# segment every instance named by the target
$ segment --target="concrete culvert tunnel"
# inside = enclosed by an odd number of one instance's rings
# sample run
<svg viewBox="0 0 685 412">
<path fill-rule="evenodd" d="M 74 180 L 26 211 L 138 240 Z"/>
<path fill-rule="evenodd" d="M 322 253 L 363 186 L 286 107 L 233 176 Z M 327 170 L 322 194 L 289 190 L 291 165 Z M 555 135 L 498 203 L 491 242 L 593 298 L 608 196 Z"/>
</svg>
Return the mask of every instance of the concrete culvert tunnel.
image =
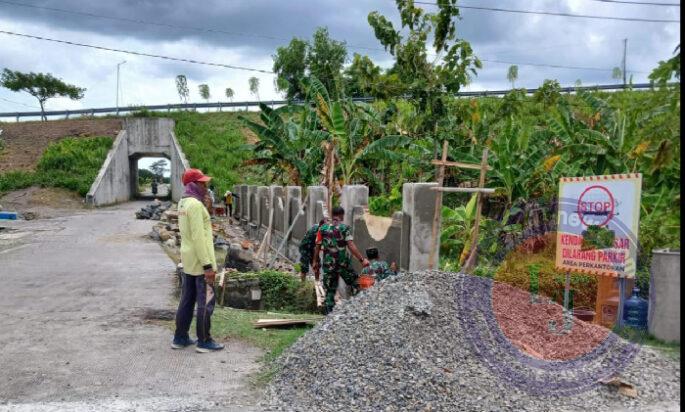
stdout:
<svg viewBox="0 0 685 412">
<path fill-rule="evenodd" d="M 178 201 L 182 194 L 181 176 L 189 166 L 174 133 L 174 121 L 166 118 L 132 118 L 124 120 L 124 128 L 118 134 L 110 151 L 86 197 L 86 203 L 95 206 L 103 206 L 135 199 L 165 198 Z M 141 187 L 141 174 L 151 166 L 150 157 L 155 161 L 166 160 L 164 167 L 165 171 L 156 179 L 162 184 L 157 185 L 158 193 L 153 195 L 151 181 L 148 194 L 148 186 Z"/>
</svg>

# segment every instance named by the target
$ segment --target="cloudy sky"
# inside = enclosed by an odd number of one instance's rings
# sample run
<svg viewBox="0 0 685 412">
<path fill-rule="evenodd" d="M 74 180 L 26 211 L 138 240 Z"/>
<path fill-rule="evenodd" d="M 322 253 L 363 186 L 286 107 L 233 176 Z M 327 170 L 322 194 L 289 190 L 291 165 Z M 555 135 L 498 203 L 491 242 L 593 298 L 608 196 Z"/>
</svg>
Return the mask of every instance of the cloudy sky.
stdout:
<svg viewBox="0 0 685 412">
<path fill-rule="evenodd" d="M 0 30 L 125 50 L 246 67 L 270 71 L 275 48 L 286 43 L 294 36 L 309 39 L 317 26 L 327 26 L 333 38 L 346 41 L 350 58 L 353 52 L 370 55 L 378 64 L 387 67 L 391 62 L 390 56 L 382 50 L 366 20 L 368 13 L 376 10 L 398 22 L 393 0 L 206 0 L 201 2 L 185 0 L 120 0 L 98 1 L 72 0 L 0 0 Z M 506 77 L 508 62 L 519 64 L 519 87 L 536 87 L 546 78 L 556 79 L 563 85 L 573 85 L 579 78 L 584 85 L 613 83 L 611 69 L 621 64 L 624 38 L 628 38 L 627 67 L 635 82 L 643 82 L 659 61 L 670 57 L 680 38 L 680 24 L 619 21 L 508 13 L 476 10 L 462 10 L 463 19 L 458 24 L 458 35 L 471 42 L 477 55 L 484 60 L 484 67 L 466 90 L 492 90 L 510 87 Z M 235 101 L 255 99 L 248 90 L 248 77 L 255 76 L 260 79 L 260 99 L 267 100 L 282 98 L 274 91 L 272 75 L 239 70 L 178 62 L 93 49 L 0 34 L 0 66 L 22 71 L 46 72 L 88 89 L 83 100 L 54 99 L 48 102 L 48 109 L 70 109 L 114 106 L 116 95 L 116 67 L 122 60 L 120 106 L 175 103 L 179 101 L 174 82 L 176 74 L 186 74 L 193 103 L 202 101 L 197 90 L 198 83 L 209 84 L 213 101 L 226 101 L 223 90 L 228 86 L 235 90 Z M 663 7 L 614 3 L 597 0 L 464 0 L 459 3 L 465 5 L 605 16 L 679 20 L 680 7 Z M 0 112 L 23 111 L 38 107 L 32 96 L 0 89 Z M 567 69 L 526 65 L 525 63 L 571 66 L 588 69 Z"/>
</svg>

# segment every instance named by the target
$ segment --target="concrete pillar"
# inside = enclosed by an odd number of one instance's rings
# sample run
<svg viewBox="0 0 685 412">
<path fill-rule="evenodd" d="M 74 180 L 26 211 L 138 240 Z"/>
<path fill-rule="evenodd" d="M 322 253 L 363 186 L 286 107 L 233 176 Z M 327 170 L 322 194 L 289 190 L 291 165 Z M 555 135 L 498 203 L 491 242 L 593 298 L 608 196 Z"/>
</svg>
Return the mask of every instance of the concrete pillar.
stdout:
<svg viewBox="0 0 685 412">
<path fill-rule="evenodd" d="M 680 342 L 680 318 L 681 314 L 680 295 L 680 252 L 667 249 L 654 250 L 650 270 L 650 282 L 648 316 L 648 332 L 659 339 L 669 342 Z"/>
<path fill-rule="evenodd" d="M 349 226 L 351 226 L 353 221 L 353 209 L 358 206 L 368 207 L 368 187 L 364 185 L 345 185 L 342 189 L 342 193 L 340 201 L 341 206 L 345 209 L 345 214 L 344 223 Z"/>
<path fill-rule="evenodd" d="M 296 216 L 291 216 L 291 212 L 290 207 L 292 199 L 301 199 L 301 195 L 302 189 L 298 186 L 288 186 L 285 188 L 284 213 L 284 222 L 283 233 L 286 234 L 292 223 L 292 219 Z M 297 211 L 292 212 L 297 214 Z"/>
<path fill-rule="evenodd" d="M 248 223 L 253 221 L 257 219 L 258 207 L 255 207 L 255 203 L 257 202 L 256 193 L 257 195 L 257 186 L 253 185 L 248 185 L 246 189 L 246 219 Z"/>
<path fill-rule="evenodd" d="M 248 185 L 241 185 L 239 194 L 240 198 L 239 199 L 241 206 L 240 217 L 241 221 L 248 219 L 249 213 L 249 204 L 248 189 Z"/>
<path fill-rule="evenodd" d="M 257 194 L 257 226 L 264 226 L 268 225 L 268 220 L 269 216 L 268 213 L 269 207 L 270 190 L 268 186 L 258 186 L 256 194 Z M 266 205 L 266 207 L 263 206 Z"/>
<path fill-rule="evenodd" d="M 322 201 L 325 205 L 327 200 L 328 192 L 327 188 L 324 186 L 309 186 L 307 192 L 309 196 L 308 200 L 306 214 L 307 212 L 307 228 L 309 228 L 319 221 L 322 218 L 317 216 L 316 208 L 317 202 Z"/>
<path fill-rule="evenodd" d="M 282 232 L 283 223 L 284 219 L 283 219 L 285 212 L 285 191 L 284 187 L 273 185 L 269 187 L 270 193 L 269 210 L 274 209 L 274 213 L 273 230 L 276 231 Z M 277 207 L 279 203 L 279 198 L 283 209 L 282 213 L 278 207 Z M 266 224 L 268 225 L 268 215 Z"/>
<path fill-rule="evenodd" d="M 432 244 L 432 227 L 435 208 L 436 191 L 430 189 L 436 187 L 438 183 L 404 183 L 403 188 L 403 205 L 402 210 L 406 219 L 403 223 L 401 260 L 400 265 L 403 269 L 411 271 L 428 269 L 429 258 L 431 250 L 431 246 L 435 248 L 435 267 L 438 268 L 439 256 L 439 232 L 435 243 Z"/>
</svg>

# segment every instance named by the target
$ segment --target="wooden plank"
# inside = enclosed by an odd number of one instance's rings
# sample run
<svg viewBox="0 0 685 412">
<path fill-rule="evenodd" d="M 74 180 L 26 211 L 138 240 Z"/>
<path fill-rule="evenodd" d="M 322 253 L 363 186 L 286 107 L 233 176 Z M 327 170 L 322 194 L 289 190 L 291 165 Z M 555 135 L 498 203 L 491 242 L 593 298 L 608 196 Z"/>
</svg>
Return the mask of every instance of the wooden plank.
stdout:
<svg viewBox="0 0 685 412">
<path fill-rule="evenodd" d="M 436 194 L 434 215 L 433 220 L 431 242 L 431 246 L 428 265 L 429 269 L 433 269 L 435 265 L 435 254 L 436 244 L 438 241 L 439 226 L 442 202 L 442 192 L 438 191 Z M 446 139 L 443 142 L 442 158 L 441 159 L 443 164 L 439 165 L 437 179 L 438 187 L 443 187 L 445 171 L 445 166 L 444 164 L 447 160 L 448 148 L 448 143 Z"/>
<path fill-rule="evenodd" d="M 253 327 L 256 328 L 277 327 L 280 326 L 305 325 L 315 321 L 311 319 L 259 319 L 253 323 Z"/>
<path fill-rule="evenodd" d="M 480 193 L 485 195 L 494 193 L 496 189 L 488 188 L 471 188 L 449 187 L 434 187 L 430 189 L 432 190 L 442 192 L 449 192 L 472 193 Z"/>
<path fill-rule="evenodd" d="M 466 168 L 467 169 L 480 170 L 482 165 L 476 164 L 450 161 L 432 160 L 432 165 L 440 165 L 450 167 Z M 487 170 L 492 170 L 492 167 L 486 166 Z"/>
<path fill-rule="evenodd" d="M 479 232 L 479 226 L 481 215 L 483 199 L 483 192 L 477 192 L 476 214 L 474 220 L 474 227 L 472 232 L 470 253 L 462 269 L 463 272 L 470 273 L 475 266 L 475 262 L 477 254 L 477 244 Z M 485 180 L 488 152 L 488 148 L 486 147 L 483 151 L 481 163 L 482 168 L 481 169 L 479 179 L 479 188 L 484 188 Z"/>
</svg>

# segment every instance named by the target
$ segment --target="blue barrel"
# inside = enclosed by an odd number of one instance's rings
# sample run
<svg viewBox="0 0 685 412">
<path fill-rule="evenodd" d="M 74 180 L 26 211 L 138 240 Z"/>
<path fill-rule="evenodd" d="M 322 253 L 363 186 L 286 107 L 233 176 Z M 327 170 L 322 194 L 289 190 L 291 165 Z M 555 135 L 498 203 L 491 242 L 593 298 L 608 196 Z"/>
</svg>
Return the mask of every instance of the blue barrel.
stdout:
<svg viewBox="0 0 685 412">
<path fill-rule="evenodd" d="M 16 220 L 17 218 L 17 213 L 15 212 L 0 212 L 0 219 Z"/>
<path fill-rule="evenodd" d="M 638 296 L 639 288 L 635 287 L 633 290 L 632 296 L 625 302 L 623 313 L 624 326 L 628 326 L 637 329 L 647 329 L 648 309 L 648 301 Z"/>
</svg>

